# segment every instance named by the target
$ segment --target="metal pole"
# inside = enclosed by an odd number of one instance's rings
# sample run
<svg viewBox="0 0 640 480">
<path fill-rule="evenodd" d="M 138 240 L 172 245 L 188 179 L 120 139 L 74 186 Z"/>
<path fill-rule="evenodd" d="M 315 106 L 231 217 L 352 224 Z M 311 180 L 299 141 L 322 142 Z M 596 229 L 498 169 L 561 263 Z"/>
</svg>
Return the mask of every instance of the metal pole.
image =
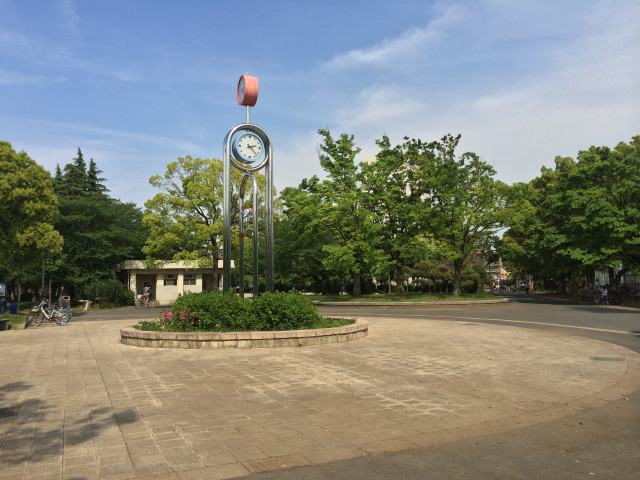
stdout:
<svg viewBox="0 0 640 480">
<path fill-rule="evenodd" d="M 252 207 L 253 223 L 253 285 L 253 298 L 257 297 L 259 294 L 259 269 L 258 265 L 259 255 L 259 244 L 258 223 L 259 219 L 258 202 L 258 186 L 256 176 L 251 175 L 252 185 L 253 209 Z"/>
<path fill-rule="evenodd" d="M 244 175 L 240 184 L 239 199 L 239 212 L 240 217 L 239 222 L 239 246 L 240 250 L 239 255 L 239 264 L 238 268 L 239 276 L 239 293 L 241 298 L 244 298 L 244 238 L 245 234 L 244 221 L 243 209 L 245 194 L 245 186 L 248 175 Z"/>
<path fill-rule="evenodd" d="M 246 124 L 250 124 L 250 107 L 248 106 L 246 106 Z"/>
<path fill-rule="evenodd" d="M 223 242 L 223 291 L 227 292 L 231 286 L 230 280 L 231 274 L 231 174 L 230 151 L 230 135 L 228 134 L 224 141 L 223 170 L 223 233 L 224 237 Z"/>
<path fill-rule="evenodd" d="M 274 292 L 274 262 L 273 239 L 274 234 L 273 229 L 273 149 L 269 143 L 268 161 L 265 168 L 266 187 L 265 198 L 265 208 L 266 212 L 265 217 L 265 245 L 266 249 L 265 268 L 265 290 L 268 292 Z"/>
</svg>

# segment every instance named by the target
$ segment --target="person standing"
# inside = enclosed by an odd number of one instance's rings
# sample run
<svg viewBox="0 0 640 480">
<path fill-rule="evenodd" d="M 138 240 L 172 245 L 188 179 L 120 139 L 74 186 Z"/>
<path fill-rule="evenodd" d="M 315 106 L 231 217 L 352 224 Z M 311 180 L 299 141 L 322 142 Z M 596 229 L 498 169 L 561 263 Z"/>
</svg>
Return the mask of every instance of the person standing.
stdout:
<svg viewBox="0 0 640 480">
<path fill-rule="evenodd" d="M 145 307 L 148 307 L 149 302 L 151 293 L 151 289 L 149 285 L 145 284 L 143 291 L 143 303 Z"/>
<path fill-rule="evenodd" d="M 604 286 L 602 289 L 601 297 L 601 301 L 603 305 L 609 305 L 608 290 L 608 285 L 604 285 Z"/>
</svg>

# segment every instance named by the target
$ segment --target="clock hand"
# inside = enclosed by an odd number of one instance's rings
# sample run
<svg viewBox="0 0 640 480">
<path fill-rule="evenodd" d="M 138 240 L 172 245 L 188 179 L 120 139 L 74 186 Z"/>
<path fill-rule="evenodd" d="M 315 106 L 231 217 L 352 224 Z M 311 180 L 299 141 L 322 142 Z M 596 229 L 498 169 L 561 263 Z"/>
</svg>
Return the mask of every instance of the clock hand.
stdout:
<svg viewBox="0 0 640 480">
<path fill-rule="evenodd" d="M 258 154 L 257 153 L 255 149 L 255 146 L 253 145 L 249 145 L 246 147 L 252 150 L 254 154 Z"/>
</svg>

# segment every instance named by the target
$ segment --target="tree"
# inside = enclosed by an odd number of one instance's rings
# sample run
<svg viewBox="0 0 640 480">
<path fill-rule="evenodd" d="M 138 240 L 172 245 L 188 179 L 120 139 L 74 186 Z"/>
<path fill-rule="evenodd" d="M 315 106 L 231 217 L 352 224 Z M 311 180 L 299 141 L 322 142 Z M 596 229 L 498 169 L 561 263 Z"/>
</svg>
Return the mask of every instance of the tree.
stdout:
<svg viewBox="0 0 640 480">
<path fill-rule="evenodd" d="M 63 262 L 57 266 L 57 281 L 71 286 L 70 290 L 77 294 L 82 292 L 85 286 L 96 281 L 114 278 L 114 274 L 117 264 L 127 259 L 139 258 L 146 238 L 146 230 L 142 224 L 142 212 L 135 204 L 122 202 L 108 196 L 95 161 L 91 160 L 89 172 L 85 172 L 82 152 L 78 148 L 78 156 L 69 164 L 65 165 L 63 175 L 56 184 L 56 191 L 59 198 L 60 214 L 56 226 L 66 239 L 63 251 Z"/>
<path fill-rule="evenodd" d="M 64 167 L 62 177 L 61 189 L 59 193 L 74 195 L 88 191 L 89 189 L 86 165 L 81 149 L 78 147 L 76 156 L 71 163 L 66 164 Z"/>
<path fill-rule="evenodd" d="M 405 139 L 405 143 L 391 148 L 389 137 L 383 136 L 377 143 L 379 150 L 374 161 L 362 165 L 364 188 L 366 192 L 365 200 L 368 208 L 373 214 L 372 220 L 379 226 L 379 244 L 387 259 L 380 267 L 394 274 L 397 291 L 402 294 L 405 290 L 405 277 L 409 268 L 428 256 L 429 252 L 425 249 L 429 244 L 421 229 L 420 219 L 421 209 L 420 194 L 415 183 L 415 173 L 413 167 L 417 164 L 414 157 L 418 153 L 414 144 Z"/>
<path fill-rule="evenodd" d="M 554 169 L 542 168 L 541 175 L 528 184 L 512 186 L 512 192 L 517 192 L 509 228 L 502 240 L 501 251 L 512 270 L 535 271 L 546 280 L 554 282 L 561 290 L 569 292 L 580 286 L 588 286 L 592 283 L 595 269 L 609 270 L 610 285 L 617 285 L 625 271 L 640 265 L 640 143 L 640 137 L 635 136 L 630 143 L 620 143 L 613 149 L 606 147 L 593 147 L 578 153 L 577 160 L 567 157 L 556 157 Z"/>
<path fill-rule="evenodd" d="M 108 190 L 104 184 L 105 179 L 99 176 L 104 172 L 98 168 L 94 160 L 91 157 L 87 174 L 87 190 L 91 192 L 104 193 L 108 192 Z"/>
<path fill-rule="evenodd" d="M 145 203 L 144 224 L 149 230 L 149 236 L 143 249 L 147 259 L 159 261 L 176 260 L 190 260 L 200 267 L 211 266 L 214 274 L 214 289 L 218 289 L 219 275 L 218 263 L 223 239 L 223 166 L 222 161 L 215 159 L 194 158 L 186 156 L 168 164 L 164 175 L 157 175 L 150 178 L 151 185 L 161 191 Z M 232 217 L 236 224 L 238 217 L 238 189 L 243 174 L 234 168 L 232 174 Z M 258 185 L 264 185 L 264 177 L 258 173 Z"/>
<path fill-rule="evenodd" d="M 0 197 L 2 201 L 0 208 L 0 269 L 4 270 L 10 280 L 16 280 L 18 303 L 21 295 L 21 283 L 26 272 L 39 268 L 46 259 L 54 257 L 61 252 L 64 241 L 62 235 L 54 228 L 53 223 L 58 215 L 57 202 L 50 174 L 28 156 L 26 152 L 16 152 L 8 142 L 0 142 Z"/>
<path fill-rule="evenodd" d="M 283 206 L 283 213 L 277 220 L 275 227 L 275 245 L 276 273 L 280 284 L 293 286 L 299 290 L 309 289 L 327 294 L 331 289 L 330 285 L 330 273 L 323 265 L 327 255 L 323 247 L 332 243 L 335 239 L 325 224 L 319 206 L 321 200 L 318 190 L 320 182 L 316 175 L 308 179 L 304 179 L 298 188 L 288 187 L 281 192 L 281 199 Z"/>
<path fill-rule="evenodd" d="M 421 223 L 426 232 L 439 241 L 443 247 L 443 255 L 451 262 L 453 269 L 453 294 L 459 294 L 461 290 L 462 275 L 471 260 L 479 253 L 489 251 L 496 240 L 496 234 L 505 222 L 505 210 L 506 186 L 493 178 L 496 172 L 491 166 L 481 161 L 475 153 L 469 152 L 457 156 L 455 151 L 461 136 L 446 135 L 439 142 L 425 143 L 420 140 L 410 139 L 405 147 L 410 151 L 410 166 L 414 172 L 416 194 L 420 197 L 422 208 Z"/>
<path fill-rule="evenodd" d="M 323 137 L 324 141 L 320 148 L 320 162 L 328 177 L 318 185 L 320 216 L 335 239 L 333 243 L 324 246 L 324 250 L 327 254 L 323 261 L 323 265 L 332 272 L 351 277 L 353 284 L 352 294 L 355 298 L 361 295 L 361 283 L 362 275 L 373 270 L 380 270 L 385 258 L 376 241 L 379 235 L 379 226 L 374 223 L 371 212 L 366 208 L 365 193 L 362 185 L 363 175 L 355 159 L 360 150 L 354 143 L 354 137 L 343 133 L 336 141 L 327 129 L 321 129 L 317 132 Z"/>
</svg>

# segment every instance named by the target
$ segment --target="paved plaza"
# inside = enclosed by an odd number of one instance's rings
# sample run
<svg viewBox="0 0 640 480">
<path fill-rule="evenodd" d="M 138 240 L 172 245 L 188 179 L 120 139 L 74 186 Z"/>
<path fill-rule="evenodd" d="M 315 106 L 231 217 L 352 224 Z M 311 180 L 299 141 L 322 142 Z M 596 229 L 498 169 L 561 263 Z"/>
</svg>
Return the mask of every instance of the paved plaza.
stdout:
<svg viewBox="0 0 640 480">
<path fill-rule="evenodd" d="M 369 336 L 354 342 L 297 348 L 262 349 L 182 350 L 131 347 L 119 344 L 119 329 L 134 323 L 130 320 L 76 321 L 68 326 L 4 332 L 0 336 L 0 479 L 124 479 L 128 478 L 181 479 L 218 479 L 360 457 L 371 454 L 418 448 L 544 422 L 604 405 L 640 388 L 640 355 L 619 346 L 584 337 L 499 325 L 404 318 L 370 317 Z"/>
</svg>

